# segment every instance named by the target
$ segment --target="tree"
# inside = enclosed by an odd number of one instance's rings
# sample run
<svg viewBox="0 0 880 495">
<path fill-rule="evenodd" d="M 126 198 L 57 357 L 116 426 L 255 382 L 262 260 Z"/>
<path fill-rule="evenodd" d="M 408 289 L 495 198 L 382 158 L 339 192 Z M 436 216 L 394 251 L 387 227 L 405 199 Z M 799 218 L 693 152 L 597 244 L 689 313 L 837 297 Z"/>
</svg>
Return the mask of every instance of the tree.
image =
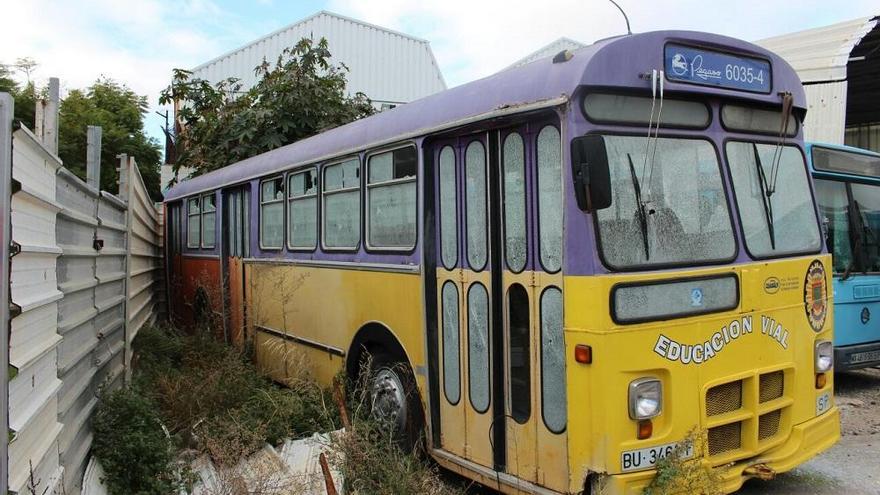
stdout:
<svg viewBox="0 0 880 495">
<path fill-rule="evenodd" d="M 102 126 L 101 178 L 100 185 L 102 190 L 116 191 L 118 178 L 118 155 L 123 153 L 134 156 L 148 191 L 153 200 L 161 200 L 159 169 L 161 162 L 161 152 L 158 142 L 144 134 L 143 117 L 148 109 L 146 97 L 138 95 L 126 86 L 107 78 L 98 80 L 86 90 L 73 89 L 61 103 L 59 119 L 59 155 L 67 168 L 82 178 L 86 178 L 87 126 L 92 125 Z"/>
<path fill-rule="evenodd" d="M 293 47 L 283 51 L 273 67 L 265 60 L 254 70 L 260 81 L 248 91 L 242 91 L 242 86 L 237 79 L 227 79 L 213 86 L 207 81 L 191 78 L 191 72 L 175 68 L 172 84 L 161 93 L 160 103 L 178 105 L 177 119 L 183 125 L 175 142 L 178 159 L 175 165 L 175 172 L 181 167 L 192 167 L 198 175 L 302 139 L 371 114 L 374 110 L 369 99 L 362 92 L 348 97 L 345 91 L 348 67 L 331 65 L 327 40 L 323 38 L 317 43 L 306 37 Z"/>
<path fill-rule="evenodd" d="M 17 83 L 11 78 L 11 74 L 8 66 L 4 64 L 0 63 L 0 92 L 13 93 L 17 91 L 18 87 Z"/>
<path fill-rule="evenodd" d="M 16 67 L 15 63 L 11 65 L 0 64 L 0 92 L 6 92 L 12 95 L 15 102 L 14 119 L 22 123 L 30 129 L 34 127 L 35 108 L 37 97 L 37 91 L 35 85 L 31 82 L 26 83 L 25 88 L 20 88 L 18 84 L 12 77 L 12 68 Z"/>
</svg>

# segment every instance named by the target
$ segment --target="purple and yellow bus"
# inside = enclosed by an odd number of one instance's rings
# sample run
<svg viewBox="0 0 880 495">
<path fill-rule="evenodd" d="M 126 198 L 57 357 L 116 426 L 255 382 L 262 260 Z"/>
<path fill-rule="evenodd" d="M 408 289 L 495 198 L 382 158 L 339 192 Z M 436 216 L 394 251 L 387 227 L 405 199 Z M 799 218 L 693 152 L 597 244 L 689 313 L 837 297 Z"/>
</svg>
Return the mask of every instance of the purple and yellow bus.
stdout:
<svg viewBox="0 0 880 495">
<path fill-rule="evenodd" d="M 426 451 L 441 465 L 506 493 L 638 493 L 654 476 L 656 463 L 692 432 L 701 432 L 684 452 L 719 472 L 723 491 L 734 492 L 749 478 L 787 471 L 832 445 L 839 436 L 839 415 L 833 400 L 832 266 L 824 243 L 804 156 L 801 123 L 807 109 L 802 85 L 790 66 L 774 54 L 743 41 L 705 33 L 666 31 L 616 37 L 478 80 L 320 134 L 184 182 L 166 195 L 169 297 L 173 316 L 186 324 L 213 318 L 218 333 L 235 343 L 253 345 L 257 362 L 280 383 L 304 365 L 324 384 L 341 371 L 356 379 L 370 355 L 373 410 L 411 444 L 424 433 Z"/>
</svg>

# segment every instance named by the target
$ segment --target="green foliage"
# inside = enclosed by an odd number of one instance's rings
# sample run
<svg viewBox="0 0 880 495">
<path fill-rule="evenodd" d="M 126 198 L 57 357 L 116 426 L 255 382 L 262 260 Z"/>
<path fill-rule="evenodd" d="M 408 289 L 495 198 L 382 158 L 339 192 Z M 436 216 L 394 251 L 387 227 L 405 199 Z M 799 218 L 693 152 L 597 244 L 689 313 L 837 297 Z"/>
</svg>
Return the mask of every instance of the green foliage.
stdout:
<svg viewBox="0 0 880 495">
<path fill-rule="evenodd" d="M 163 432 L 154 406 L 149 400 L 129 389 L 122 389 L 111 392 L 104 391 L 93 418 L 94 438 L 92 449 L 95 456 L 100 460 L 106 474 L 105 483 L 111 495 L 138 494 L 151 494 L 162 495 L 174 492 L 179 487 L 174 472 L 174 452 L 170 442 Z"/>
<path fill-rule="evenodd" d="M 87 125 L 102 126 L 101 189 L 113 192 L 118 191 L 118 154 L 134 156 L 150 196 L 155 200 L 161 200 L 160 179 L 161 152 L 158 142 L 144 134 L 143 117 L 148 110 L 146 97 L 140 96 L 123 84 L 105 78 L 98 80 L 86 90 L 73 89 L 61 103 L 60 114 L 59 155 L 67 168 L 85 180 L 86 175 Z"/>
<path fill-rule="evenodd" d="M 678 443 L 670 454 L 657 462 L 656 473 L 650 484 L 643 491 L 643 495 L 672 495 L 683 494 L 706 495 L 721 495 L 721 480 L 720 473 L 709 466 L 704 461 L 707 442 L 705 431 L 692 430 L 685 439 Z M 692 450 L 692 455 L 687 455 L 688 450 Z"/>
<path fill-rule="evenodd" d="M 176 167 L 191 167 L 201 174 L 305 138 L 330 128 L 344 124 L 374 113 L 369 99 L 361 93 L 348 97 L 345 91 L 347 67 L 329 64 L 331 55 L 325 38 L 316 43 L 312 39 L 304 38 L 279 56 L 273 68 L 266 60 L 254 70 L 260 81 L 248 91 L 242 91 L 242 85 L 235 79 L 228 79 L 213 86 L 202 79 L 192 79 L 189 71 L 175 69 L 172 85 L 162 92 L 160 103 L 179 103 L 177 116 L 186 129 L 178 135 L 176 144 L 178 155 Z"/>
<path fill-rule="evenodd" d="M 29 128 L 33 129 L 35 118 L 35 108 L 37 97 L 37 93 L 35 85 L 31 82 L 27 82 L 23 88 L 12 78 L 12 68 L 16 66 L 0 64 L 0 92 L 5 92 L 11 94 L 15 102 L 14 115 L 14 119 L 22 123 Z"/>
</svg>

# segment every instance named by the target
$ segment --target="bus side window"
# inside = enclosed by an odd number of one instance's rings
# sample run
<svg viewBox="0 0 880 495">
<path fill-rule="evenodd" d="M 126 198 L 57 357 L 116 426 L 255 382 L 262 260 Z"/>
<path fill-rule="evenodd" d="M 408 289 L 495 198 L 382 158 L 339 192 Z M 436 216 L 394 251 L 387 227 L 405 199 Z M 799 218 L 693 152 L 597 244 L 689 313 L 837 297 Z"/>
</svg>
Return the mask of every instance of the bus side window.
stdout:
<svg viewBox="0 0 880 495">
<path fill-rule="evenodd" d="M 201 230 L 200 225 L 201 212 L 200 205 L 200 198 L 195 198 L 187 199 L 187 248 L 199 248 L 200 244 L 200 234 Z"/>
<path fill-rule="evenodd" d="M 260 247 L 263 249 L 281 249 L 283 242 L 283 202 L 284 198 L 283 187 L 283 179 L 281 176 L 266 180 L 261 183 L 260 198 Z"/>
<path fill-rule="evenodd" d="M 311 250 L 315 249 L 317 241 L 317 173 L 315 168 L 288 175 L 288 249 Z"/>
<path fill-rule="evenodd" d="M 325 166 L 324 170 L 322 194 L 323 198 L 323 243 L 325 248 L 349 250 L 356 249 L 360 242 L 360 203 L 359 158 L 354 158 L 343 162 Z"/>
<path fill-rule="evenodd" d="M 368 246 L 372 248 L 380 248 L 406 250 L 415 247 L 417 234 L 417 210 L 416 193 L 417 157 L 415 147 L 407 147 L 370 156 L 368 163 L 367 198 L 368 208 L 367 234 Z"/>
<path fill-rule="evenodd" d="M 542 413 L 545 425 L 552 433 L 560 433 L 565 430 L 567 423 L 565 377 L 565 350 L 563 328 L 563 303 L 561 291 L 555 287 L 549 287 L 542 293 L 540 302 L 541 354 L 541 393 Z"/>
<path fill-rule="evenodd" d="M 210 249 L 215 247 L 216 215 L 216 199 L 213 192 L 202 196 L 201 224 L 201 247 Z"/>
<path fill-rule="evenodd" d="M 458 262 L 458 219 L 455 152 L 451 146 L 446 146 L 441 150 L 439 159 L 440 175 L 440 213 L 441 258 L 444 269 L 453 270 Z"/>
<path fill-rule="evenodd" d="M 460 397 L 460 382 L 459 311 L 458 290 L 456 284 L 447 280 L 442 287 L 442 323 L 443 345 L 443 374 L 444 390 L 447 400 L 453 405 L 458 404 Z"/>
<path fill-rule="evenodd" d="M 561 268 L 562 258 L 562 200 L 560 135 L 556 127 L 549 125 L 540 130 L 537 139 L 538 199 L 538 221 L 540 256 L 541 266 L 550 273 L 558 272 Z"/>
<path fill-rule="evenodd" d="M 488 257 L 488 223 L 487 212 L 486 155 L 484 145 L 479 141 L 473 141 L 467 146 L 465 156 L 466 206 L 467 258 L 471 268 L 475 271 L 481 271 L 485 268 Z"/>
</svg>

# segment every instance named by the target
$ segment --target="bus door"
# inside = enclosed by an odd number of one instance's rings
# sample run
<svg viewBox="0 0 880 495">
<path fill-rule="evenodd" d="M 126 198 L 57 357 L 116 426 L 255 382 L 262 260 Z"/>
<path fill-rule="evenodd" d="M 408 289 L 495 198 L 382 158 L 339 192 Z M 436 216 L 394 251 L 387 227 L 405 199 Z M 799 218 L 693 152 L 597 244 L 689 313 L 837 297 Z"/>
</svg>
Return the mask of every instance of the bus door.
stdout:
<svg viewBox="0 0 880 495">
<path fill-rule="evenodd" d="M 562 331 L 562 181 L 560 134 L 556 124 L 544 121 L 501 130 L 497 135 L 499 151 L 498 169 L 499 181 L 496 213 L 500 228 L 499 267 L 501 271 L 501 306 L 503 322 L 506 472 L 525 480 L 563 492 L 568 491 L 568 466 L 565 430 L 567 404 L 565 398 L 564 351 Z"/>
<path fill-rule="evenodd" d="M 432 150 L 436 177 L 438 346 L 440 394 L 440 443 L 443 450 L 528 481 L 564 491 L 568 488 L 564 354 L 562 330 L 562 228 L 561 147 L 558 127 L 554 124 L 527 125 L 435 143 Z"/>
<path fill-rule="evenodd" d="M 496 390 L 493 369 L 493 359 L 502 357 L 492 346 L 494 334 L 492 325 L 496 318 L 492 313 L 492 275 L 490 254 L 489 169 L 489 136 L 485 133 L 437 143 L 433 147 L 437 193 L 437 314 L 440 397 L 440 441 L 442 449 L 489 468 L 495 468 L 493 420 L 504 411 L 496 406 L 493 394 Z"/>
<path fill-rule="evenodd" d="M 223 222 L 221 250 L 224 294 L 224 322 L 227 340 L 240 348 L 245 344 L 245 277 L 243 259 L 249 256 L 248 216 L 249 204 L 249 190 L 247 185 L 223 191 Z"/>
<path fill-rule="evenodd" d="M 182 203 L 178 201 L 167 205 L 167 231 L 166 256 L 167 269 L 166 278 L 167 300 L 172 321 L 179 319 L 183 308 L 179 305 L 181 300 L 178 296 L 181 285 L 183 239 L 182 230 L 182 217 L 181 213 Z"/>
</svg>

